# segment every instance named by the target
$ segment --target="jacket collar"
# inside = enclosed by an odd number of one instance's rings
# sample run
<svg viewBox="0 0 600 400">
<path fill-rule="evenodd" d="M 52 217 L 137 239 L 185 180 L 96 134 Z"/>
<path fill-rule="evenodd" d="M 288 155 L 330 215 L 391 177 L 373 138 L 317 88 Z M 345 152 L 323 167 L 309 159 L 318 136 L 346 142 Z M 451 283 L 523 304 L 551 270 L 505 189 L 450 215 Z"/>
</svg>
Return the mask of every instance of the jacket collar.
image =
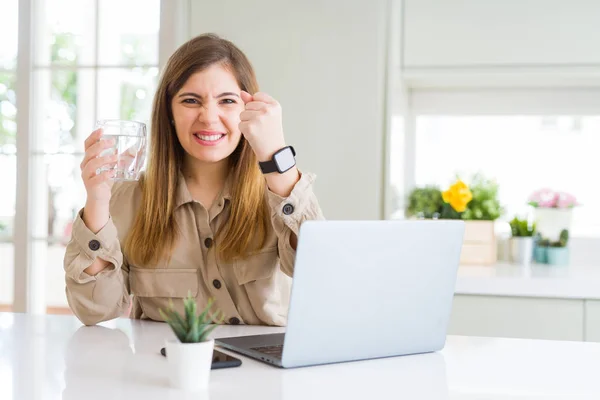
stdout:
<svg viewBox="0 0 600 400">
<path fill-rule="evenodd" d="M 194 202 L 195 201 L 189 191 L 183 174 L 180 169 L 178 176 L 178 180 L 176 192 L 175 209 L 176 209 L 185 204 Z M 222 201 L 225 200 L 231 201 L 232 181 L 233 174 L 229 173 L 222 191 L 218 196 L 218 199 Z"/>
</svg>

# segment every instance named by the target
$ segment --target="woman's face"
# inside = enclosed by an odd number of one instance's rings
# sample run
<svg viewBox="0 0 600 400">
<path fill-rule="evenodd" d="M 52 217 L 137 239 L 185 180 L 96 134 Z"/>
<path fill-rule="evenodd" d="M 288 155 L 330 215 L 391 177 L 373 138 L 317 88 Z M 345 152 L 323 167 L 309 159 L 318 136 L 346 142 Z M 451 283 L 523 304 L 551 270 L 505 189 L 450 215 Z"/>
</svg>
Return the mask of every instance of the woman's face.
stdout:
<svg viewBox="0 0 600 400">
<path fill-rule="evenodd" d="M 175 95 L 171 104 L 174 122 L 179 141 L 188 155 L 201 162 L 212 163 L 224 160 L 236 149 L 241 137 L 241 133 L 238 126 L 240 122 L 240 114 L 244 109 L 244 104 L 240 96 L 241 89 L 232 73 L 221 65 L 215 64 L 204 70 L 193 74 Z"/>
</svg>

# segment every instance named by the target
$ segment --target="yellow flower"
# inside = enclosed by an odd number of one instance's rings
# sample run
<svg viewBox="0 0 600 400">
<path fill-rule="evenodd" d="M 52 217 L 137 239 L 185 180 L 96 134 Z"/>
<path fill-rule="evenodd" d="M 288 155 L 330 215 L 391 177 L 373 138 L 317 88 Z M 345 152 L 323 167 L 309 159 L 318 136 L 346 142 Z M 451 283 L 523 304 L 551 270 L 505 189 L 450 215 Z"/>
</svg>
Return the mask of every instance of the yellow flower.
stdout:
<svg viewBox="0 0 600 400">
<path fill-rule="evenodd" d="M 472 194 L 468 186 L 461 180 L 457 180 L 448 190 L 443 192 L 442 195 L 443 201 L 450 204 L 453 209 L 458 212 L 464 212 L 468 203 L 472 200 Z"/>
</svg>

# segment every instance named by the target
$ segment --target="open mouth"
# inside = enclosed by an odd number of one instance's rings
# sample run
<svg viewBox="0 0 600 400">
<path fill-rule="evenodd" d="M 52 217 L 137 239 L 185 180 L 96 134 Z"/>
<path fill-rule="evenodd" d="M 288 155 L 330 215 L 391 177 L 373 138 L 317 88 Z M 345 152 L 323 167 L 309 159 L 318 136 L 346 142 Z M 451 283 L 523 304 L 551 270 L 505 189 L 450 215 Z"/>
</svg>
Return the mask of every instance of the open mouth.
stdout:
<svg viewBox="0 0 600 400">
<path fill-rule="evenodd" d="M 197 143 L 204 146 L 214 146 L 220 143 L 226 135 L 223 133 L 213 132 L 215 133 L 194 133 L 193 135 Z"/>
<path fill-rule="evenodd" d="M 224 134 L 219 134 L 203 135 L 195 133 L 194 136 L 198 139 L 202 141 L 213 142 L 217 141 L 221 139 L 226 135 Z"/>
</svg>

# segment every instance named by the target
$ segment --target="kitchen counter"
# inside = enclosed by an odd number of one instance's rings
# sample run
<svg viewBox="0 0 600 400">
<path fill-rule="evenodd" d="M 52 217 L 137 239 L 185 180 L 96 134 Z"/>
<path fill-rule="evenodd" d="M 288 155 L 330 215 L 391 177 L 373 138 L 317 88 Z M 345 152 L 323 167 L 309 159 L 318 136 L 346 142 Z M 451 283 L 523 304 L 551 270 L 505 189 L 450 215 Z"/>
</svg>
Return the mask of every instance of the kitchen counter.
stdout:
<svg viewBox="0 0 600 400">
<path fill-rule="evenodd" d="M 532 264 L 528 267 L 505 263 L 500 263 L 493 266 L 460 266 L 454 293 L 461 295 L 479 295 L 500 296 L 533 297 L 600 300 L 600 267 L 558 266 Z"/>
</svg>

